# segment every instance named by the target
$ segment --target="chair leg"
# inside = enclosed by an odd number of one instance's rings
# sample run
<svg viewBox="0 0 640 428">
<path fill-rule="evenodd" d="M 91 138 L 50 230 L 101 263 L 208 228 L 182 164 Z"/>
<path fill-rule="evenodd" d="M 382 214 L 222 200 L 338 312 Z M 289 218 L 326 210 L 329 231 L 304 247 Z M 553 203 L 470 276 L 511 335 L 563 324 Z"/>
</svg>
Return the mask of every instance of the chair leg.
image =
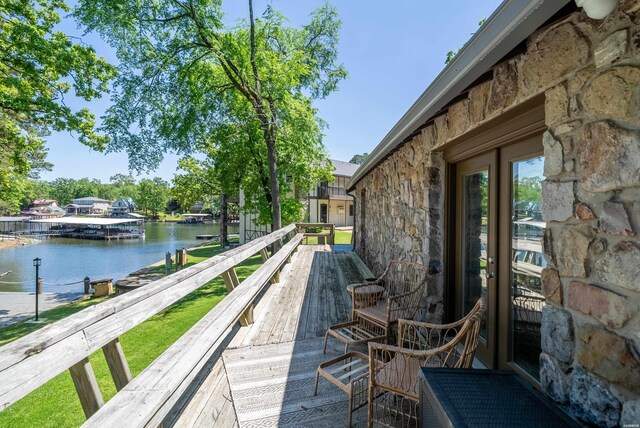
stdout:
<svg viewBox="0 0 640 428">
<path fill-rule="evenodd" d="M 349 347 L 349 343 L 347 342 L 345 345 L 344 353 L 346 354 L 348 351 Z"/>
<path fill-rule="evenodd" d="M 352 390 L 349 394 L 349 399 L 348 418 L 348 425 L 347 423 L 348 428 L 351 428 L 352 424 L 353 403 L 353 398 L 352 396 L 353 392 Z"/>
<path fill-rule="evenodd" d="M 326 354 L 327 341 L 328 339 L 329 333 L 328 330 L 325 334 L 324 342 L 323 353 L 324 354 Z"/>
<path fill-rule="evenodd" d="M 371 379 L 368 390 L 368 428 L 373 428 L 373 416 L 374 402 L 373 404 L 374 396 L 374 387 L 371 383 Z"/>
<path fill-rule="evenodd" d="M 315 384 L 314 389 L 314 396 L 317 396 L 317 392 L 319 379 L 319 372 L 320 371 L 316 370 Z"/>
</svg>

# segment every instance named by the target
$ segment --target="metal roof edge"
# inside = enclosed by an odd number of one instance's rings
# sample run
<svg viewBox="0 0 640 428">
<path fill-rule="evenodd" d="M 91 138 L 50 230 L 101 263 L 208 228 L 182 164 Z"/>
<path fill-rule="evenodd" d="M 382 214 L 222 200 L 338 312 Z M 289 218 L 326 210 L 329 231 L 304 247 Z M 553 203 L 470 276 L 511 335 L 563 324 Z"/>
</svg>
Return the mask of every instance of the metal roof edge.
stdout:
<svg viewBox="0 0 640 428">
<path fill-rule="evenodd" d="M 352 190 L 358 182 L 386 156 L 417 128 L 445 107 L 454 97 L 458 95 L 561 9 L 572 0 L 505 0 L 478 30 L 420 96 L 381 141 L 354 174 L 347 185 L 347 190 Z"/>
</svg>

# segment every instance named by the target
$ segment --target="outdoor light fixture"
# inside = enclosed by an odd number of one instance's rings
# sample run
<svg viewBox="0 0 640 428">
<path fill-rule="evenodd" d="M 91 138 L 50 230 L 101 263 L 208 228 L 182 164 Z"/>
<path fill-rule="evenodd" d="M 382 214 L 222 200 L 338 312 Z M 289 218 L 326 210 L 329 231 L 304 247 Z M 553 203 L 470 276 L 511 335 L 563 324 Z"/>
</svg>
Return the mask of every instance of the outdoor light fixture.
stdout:
<svg viewBox="0 0 640 428">
<path fill-rule="evenodd" d="M 582 7 L 586 13 L 590 18 L 600 20 L 605 18 L 614 10 L 618 3 L 618 0 L 575 0 L 578 7 Z"/>
<path fill-rule="evenodd" d="M 41 260 L 40 258 L 37 258 L 33 259 L 33 266 L 35 266 L 36 279 L 35 282 L 35 306 L 36 304 L 35 311 L 35 320 L 38 321 L 38 294 L 39 268 L 41 264 Z"/>
</svg>

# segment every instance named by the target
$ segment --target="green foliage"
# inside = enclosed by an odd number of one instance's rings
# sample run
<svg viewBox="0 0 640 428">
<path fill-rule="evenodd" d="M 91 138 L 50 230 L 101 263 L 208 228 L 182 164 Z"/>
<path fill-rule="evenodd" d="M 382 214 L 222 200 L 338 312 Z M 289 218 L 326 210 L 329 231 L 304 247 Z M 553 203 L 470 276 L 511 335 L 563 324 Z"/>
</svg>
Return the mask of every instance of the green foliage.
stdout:
<svg viewBox="0 0 640 428">
<path fill-rule="evenodd" d="M 453 59 L 460 51 L 463 47 L 459 48 L 454 52 L 455 51 L 448 51 L 445 58 L 445 64 L 449 64 Z M 484 18 L 479 21 L 478 26 L 480 27 L 486 22 L 487 18 Z M 475 33 L 470 34 L 473 36 Z"/>
<path fill-rule="evenodd" d="M 121 65 L 112 106 L 107 112 L 103 128 L 111 138 L 109 151 L 128 151 L 131 168 L 145 170 L 158 166 L 165 151 L 184 153 L 203 152 L 212 163 L 222 190 L 229 194 L 237 194 L 241 187 L 248 196 L 249 206 L 245 209 L 259 212 L 261 221 L 281 226 L 280 208 L 285 217 L 297 218 L 301 203 L 288 195 L 291 186 L 286 177 L 290 177 L 297 192 L 311 186 L 310 182 L 328 174 L 326 167 L 327 156 L 321 142 L 323 125 L 312 105 L 312 99 L 325 97 L 337 89 L 338 82 L 346 77 L 346 71 L 337 62 L 337 46 L 340 24 L 335 9 L 327 3 L 312 14 L 310 23 L 299 28 L 287 27 L 285 18 L 270 5 L 258 19 L 254 19 L 251 0 L 249 0 L 250 20 L 240 20 L 234 27 L 224 27 L 221 0 L 158 0 L 154 2 L 94 0 L 82 0 L 74 14 L 91 30 L 98 32 L 115 48 Z"/>
<path fill-rule="evenodd" d="M 28 174 L 51 167 L 44 160 L 46 152 L 42 138 L 51 131 L 74 131 L 82 143 L 96 149 L 104 148 L 107 140 L 94 132 L 94 116 L 86 109 L 74 111 L 64 104 L 64 96 L 70 92 L 88 101 L 107 91 L 108 80 L 115 75 L 115 70 L 104 59 L 97 57 L 92 48 L 76 43 L 64 34 L 54 29 L 60 20 L 58 11 L 67 12 L 68 8 L 62 0 L 23 0 L 19 1 L 0 1 L 0 95 L 0 198 L 1 204 L 13 211 L 25 196 L 26 185 L 24 179 Z"/>
<path fill-rule="evenodd" d="M 169 196 L 169 187 L 168 183 L 160 178 L 157 177 L 152 180 L 150 179 L 144 179 L 140 181 L 136 200 L 135 201 L 139 209 L 144 210 L 146 214 L 150 210 L 152 217 L 157 217 L 159 212 L 163 211 L 165 209 Z"/>
<path fill-rule="evenodd" d="M 203 205 L 203 210 L 214 213 L 218 213 L 220 209 L 220 188 L 212 163 L 210 159 L 201 160 L 191 157 L 186 157 L 178 161 L 178 168 L 182 173 L 174 175 L 172 182 L 171 197 L 176 200 L 188 213 L 194 205 L 200 201 Z"/>
<path fill-rule="evenodd" d="M 367 152 L 360 154 L 358 154 L 354 155 L 349 162 L 351 163 L 358 164 L 362 164 L 366 160 L 369 155 L 369 153 L 365 153 Z"/>
</svg>

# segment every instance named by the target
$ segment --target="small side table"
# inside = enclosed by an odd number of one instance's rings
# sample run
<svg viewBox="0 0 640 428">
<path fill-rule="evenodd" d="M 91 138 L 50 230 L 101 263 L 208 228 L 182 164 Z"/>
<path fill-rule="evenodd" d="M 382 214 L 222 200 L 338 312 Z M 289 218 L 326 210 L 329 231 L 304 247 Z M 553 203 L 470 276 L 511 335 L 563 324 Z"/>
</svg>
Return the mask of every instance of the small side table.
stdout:
<svg viewBox="0 0 640 428">
<path fill-rule="evenodd" d="M 348 421 L 348 426 L 351 427 L 352 419 L 352 415 L 354 411 L 368 404 L 369 367 L 368 360 L 368 356 L 359 352 L 350 352 L 320 364 L 316 371 L 316 375 L 314 391 L 314 396 L 317 395 L 319 376 L 323 377 L 335 385 L 347 394 L 349 400 Z"/>
<path fill-rule="evenodd" d="M 375 284 L 362 286 L 356 289 L 355 296 L 353 303 L 353 308 L 355 309 L 367 306 L 375 305 L 383 296 L 385 290 L 382 286 Z M 346 287 L 348 292 L 351 296 L 355 295 L 352 292 L 355 285 L 361 285 L 359 284 L 351 284 Z M 365 305 L 364 302 L 369 302 L 369 305 Z"/>
<path fill-rule="evenodd" d="M 520 426 L 546 428 L 576 427 L 580 426 L 550 400 L 514 372 L 490 370 L 432 368 L 422 368 L 420 374 L 419 409 L 420 427 L 468 427 L 472 426 L 505 427 Z"/>
</svg>

